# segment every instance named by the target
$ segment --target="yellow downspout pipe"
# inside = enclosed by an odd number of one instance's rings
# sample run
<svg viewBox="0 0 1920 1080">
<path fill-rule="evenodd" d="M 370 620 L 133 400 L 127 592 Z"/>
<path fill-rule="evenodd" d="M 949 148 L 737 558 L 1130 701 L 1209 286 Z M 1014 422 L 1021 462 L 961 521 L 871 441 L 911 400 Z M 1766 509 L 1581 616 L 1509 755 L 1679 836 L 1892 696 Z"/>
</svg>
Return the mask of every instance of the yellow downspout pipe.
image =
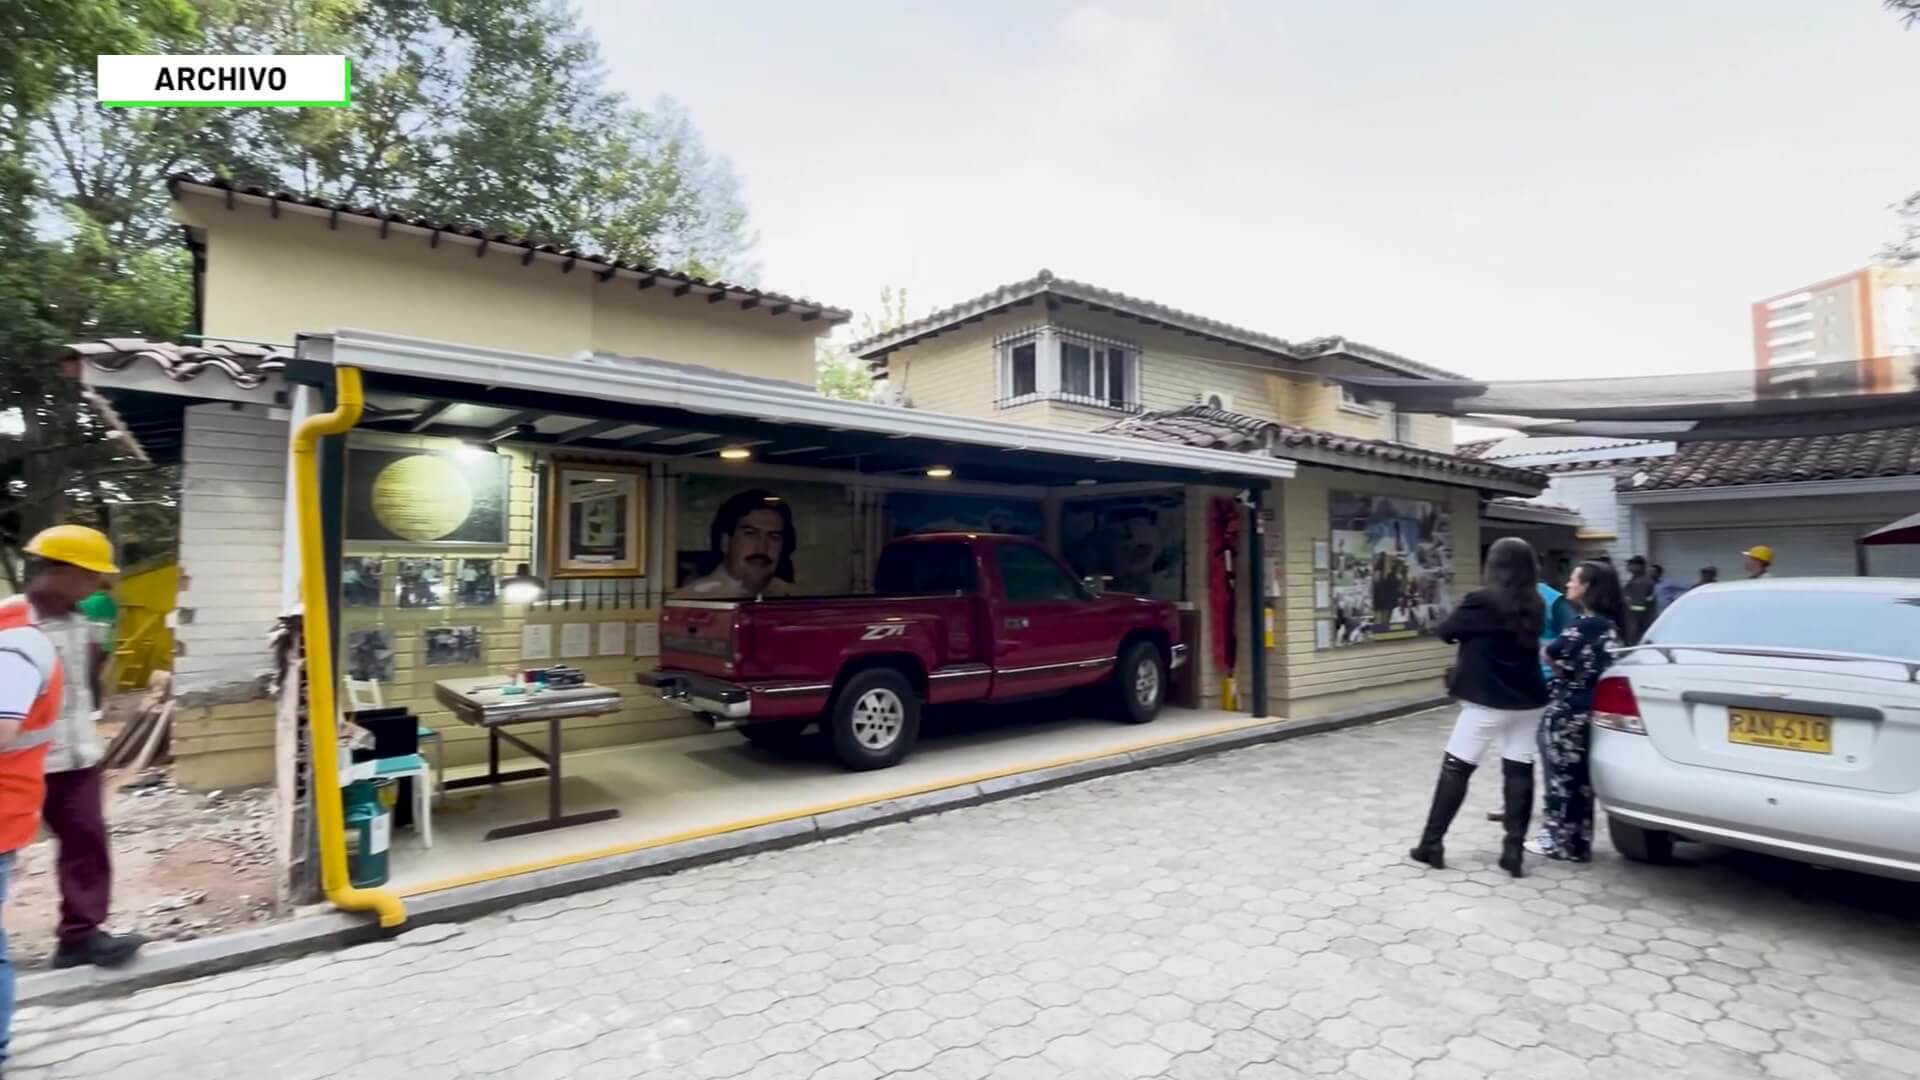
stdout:
<svg viewBox="0 0 1920 1080">
<path fill-rule="evenodd" d="M 323 889 L 330 902 L 344 911 L 376 911 L 381 927 L 396 927 L 406 920 L 405 906 L 396 894 L 388 889 L 361 889 L 350 886 L 346 855 L 337 739 L 335 678 L 319 492 L 318 446 L 322 437 L 345 433 L 356 425 L 364 406 L 361 372 L 353 367 L 336 368 L 337 405 L 332 411 L 309 416 L 295 429 L 292 447 L 299 546 L 305 654 L 307 667 L 312 778 Z"/>
</svg>

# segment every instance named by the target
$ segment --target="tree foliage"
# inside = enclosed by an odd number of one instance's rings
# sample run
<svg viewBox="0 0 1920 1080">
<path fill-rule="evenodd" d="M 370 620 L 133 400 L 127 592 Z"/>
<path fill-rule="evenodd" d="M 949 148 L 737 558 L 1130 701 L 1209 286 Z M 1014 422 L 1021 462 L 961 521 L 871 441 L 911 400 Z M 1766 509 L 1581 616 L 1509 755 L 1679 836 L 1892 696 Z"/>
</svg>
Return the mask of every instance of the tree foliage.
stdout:
<svg viewBox="0 0 1920 1080">
<path fill-rule="evenodd" d="M 847 400 L 870 400 L 873 393 L 873 379 L 866 362 L 851 354 L 846 341 L 823 339 L 816 345 L 816 377 L 818 391 L 825 396 Z M 889 286 L 881 290 L 876 308 L 861 315 L 856 332 L 857 339 L 862 340 L 889 332 L 910 321 L 907 312 L 907 291 Z"/>
<path fill-rule="evenodd" d="M 0 571 L 15 565 L 6 555 L 41 526 L 65 518 L 99 517 L 99 507 L 143 495 L 163 507 L 171 497 L 167 477 L 141 477 L 54 362 L 61 344 L 92 336 L 118 335 L 176 339 L 190 328 L 190 264 L 167 213 L 166 177 L 182 170 L 485 228 L 715 277 L 751 279 L 753 235 L 732 168 L 706 148 L 685 112 L 668 100 L 643 110 L 605 89 L 599 49 L 562 0 L 12 0 L 0 6 L 0 410 L 0 551 Z M 94 57 L 102 53 L 343 53 L 353 60 L 353 106 L 348 109 L 100 109 L 93 101 Z"/>
</svg>

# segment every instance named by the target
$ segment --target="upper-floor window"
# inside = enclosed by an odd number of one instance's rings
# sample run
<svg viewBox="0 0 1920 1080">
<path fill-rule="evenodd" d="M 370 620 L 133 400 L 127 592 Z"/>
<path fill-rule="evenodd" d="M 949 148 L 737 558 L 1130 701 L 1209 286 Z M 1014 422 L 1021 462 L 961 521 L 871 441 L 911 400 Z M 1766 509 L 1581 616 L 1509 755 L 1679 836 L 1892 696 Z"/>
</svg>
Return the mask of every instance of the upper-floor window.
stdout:
<svg viewBox="0 0 1920 1080">
<path fill-rule="evenodd" d="M 1373 408 L 1381 414 L 1384 421 L 1385 437 L 1394 443 L 1409 444 L 1414 443 L 1412 416 L 1402 411 L 1391 401 L 1380 400 L 1373 403 Z"/>
<path fill-rule="evenodd" d="M 1385 399 L 1364 399 L 1346 384 L 1340 384 L 1340 406 L 1348 411 L 1379 418 L 1381 422 L 1381 437 L 1396 443 L 1410 444 L 1415 442 L 1412 416 L 1399 410 L 1393 401 Z"/>
<path fill-rule="evenodd" d="M 1138 406 L 1139 349 L 1129 344 L 1051 327 L 1044 327 L 1004 339 L 999 344 L 999 405 L 1006 406 L 1032 400 L 1055 400 L 1129 410 Z"/>
</svg>

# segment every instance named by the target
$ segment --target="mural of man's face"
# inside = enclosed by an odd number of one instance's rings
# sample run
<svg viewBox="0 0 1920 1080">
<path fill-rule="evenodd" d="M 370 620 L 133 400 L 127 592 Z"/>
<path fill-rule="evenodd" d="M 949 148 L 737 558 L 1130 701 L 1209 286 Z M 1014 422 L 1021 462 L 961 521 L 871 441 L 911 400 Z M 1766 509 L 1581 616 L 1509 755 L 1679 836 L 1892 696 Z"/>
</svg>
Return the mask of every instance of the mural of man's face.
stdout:
<svg viewBox="0 0 1920 1080">
<path fill-rule="evenodd" d="M 775 510 L 763 509 L 750 512 L 741 518 L 725 541 L 725 561 L 729 575 L 755 593 L 763 591 L 769 586 L 785 552 L 787 542 L 782 516 Z"/>
</svg>

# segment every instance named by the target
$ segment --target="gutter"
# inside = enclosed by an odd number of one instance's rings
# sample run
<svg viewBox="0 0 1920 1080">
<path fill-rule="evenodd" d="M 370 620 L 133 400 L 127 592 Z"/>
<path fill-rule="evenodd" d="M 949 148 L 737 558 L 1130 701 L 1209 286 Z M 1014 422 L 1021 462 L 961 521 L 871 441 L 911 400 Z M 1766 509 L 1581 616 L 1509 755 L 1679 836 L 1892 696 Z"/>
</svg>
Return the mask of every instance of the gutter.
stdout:
<svg viewBox="0 0 1920 1080">
<path fill-rule="evenodd" d="M 336 369 L 337 406 L 331 411 L 310 416 L 299 424 L 292 439 L 293 473 L 298 528 L 304 647 L 308 682 L 310 747 L 323 889 L 329 901 L 344 911 L 374 911 L 384 929 L 401 925 L 407 914 L 398 894 L 386 889 L 361 889 L 350 886 L 347 866 L 337 738 L 335 680 L 333 667 L 331 615 L 326 594 L 327 581 L 320 507 L 317 449 L 322 437 L 345 433 L 354 427 L 364 411 L 361 372 L 349 366 Z"/>
<path fill-rule="evenodd" d="M 1658 489 L 1637 492 L 1626 488 L 1616 489 L 1615 496 L 1620 503 L 1634 505 L 1705 502 L 1829 495 L 1865 495 L 1920 491 L 1920 475 L 1860 479 L 1789 481 L 1754 484 L 1732 484 L 1698 488 Z"/>
</svg>

